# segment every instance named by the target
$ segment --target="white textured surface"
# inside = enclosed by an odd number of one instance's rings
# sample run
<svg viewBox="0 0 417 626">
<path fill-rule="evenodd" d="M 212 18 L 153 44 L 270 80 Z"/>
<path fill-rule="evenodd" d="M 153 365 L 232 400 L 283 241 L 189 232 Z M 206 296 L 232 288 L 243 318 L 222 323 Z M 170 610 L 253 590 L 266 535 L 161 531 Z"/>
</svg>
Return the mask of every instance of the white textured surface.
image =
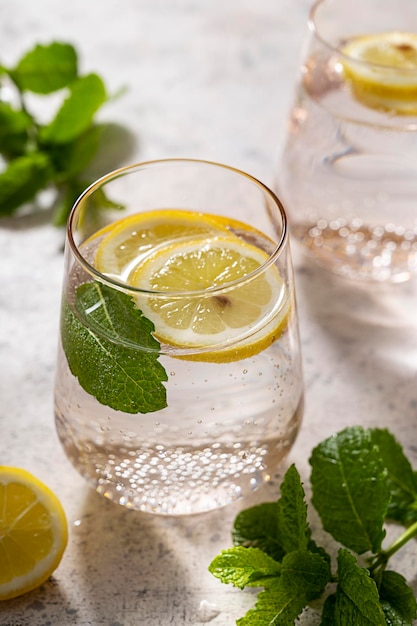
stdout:
<svg viewBox="0 0 417 626">
<path fill-rule="evenodd" d="M 63 502 L 70 525 L 70 542 L 59 569 L 41 589 L 0 605 L 0 626 L 104 626 L 231 624 L 253 604 L 253 593 L 241 592 L 220 584 L 206 569 L 212 558 L 223 548 L 231 546 L 230 530 L 236 513 L 246 506 L 278 496 L 278 478 L 251 499 L 210 514 L 186 519 L 165 519 L 127 511 L 97 496 L 72 469 L 58 443 L 53 424 L 52 393 L 62 271 L 62 233 L 40 217 L 0 221 L 0 463 L 25 467 L 50 485 Z M 104 0 L 100 3 L 82 0 L 0 0 L 1 63 L 11 64 L 37 41 L 64 40 L 74 42 L 82 57 L 82 69 L 100 72 L 113 92 L 127 85 L 127 94 L 106 106 L 101 118 L 126 126 L 132 136 L 125 162 L 172 156 L 204 157 L 237 166 L 271 184 L 274 178 L 308 6 L 307 0 Z M 416 430 L 417 416 L 417 299 L 403 287 L 357 289 L 325 276 L 297 258 L 297 284 L 307 397 L 304 426 L 287 463 L 296 462 L 306 482 L 311 447 L 330 434 L 350 424 L 381 425 L 391 428 L 417 466 Z M 415 583 L 413 545 L 398 560 L 403 573 Z M 318 624 L 311 612 L 302 618 L 305 625 Z"/>
</svg>

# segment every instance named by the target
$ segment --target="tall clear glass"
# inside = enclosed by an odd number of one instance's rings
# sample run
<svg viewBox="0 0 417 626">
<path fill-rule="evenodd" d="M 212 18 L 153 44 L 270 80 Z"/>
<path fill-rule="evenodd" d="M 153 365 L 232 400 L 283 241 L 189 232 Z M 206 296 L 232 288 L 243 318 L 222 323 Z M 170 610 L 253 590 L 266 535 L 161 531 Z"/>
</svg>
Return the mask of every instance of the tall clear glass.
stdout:
<svg viewBox="0 0 417 626">
<path fill-rule="evenodd" d="M 56 428 L 65 451 L 74 466 L 99 493 L 127 507 L 160 514 L 192 514 L 220 507 L 253 491 L 270 478 L 291 447 L 299 430 L 303 408 L 303 383 L 293 277 L 286 217 L 281 203 L 274 193 L 253 177 L 229 167 L 204 161 L 176 159 L 138 164 L 113 172 L 93 184 L 76 202 L 68 222 L 60 336 L 55 393 Z"/>
<path fill-rule="evenodd" d="M 323 266 L 348 278 L 363 280 L 401 282 L 417 274 L 417 4 L 408 0 L 320 0 L 312 6 L 308 23 L 308 35 L 303 52 L 298 82 L 277 182 L 277 187 L 285 202 L 292 234 L 306 254 Z"/>
</svg>

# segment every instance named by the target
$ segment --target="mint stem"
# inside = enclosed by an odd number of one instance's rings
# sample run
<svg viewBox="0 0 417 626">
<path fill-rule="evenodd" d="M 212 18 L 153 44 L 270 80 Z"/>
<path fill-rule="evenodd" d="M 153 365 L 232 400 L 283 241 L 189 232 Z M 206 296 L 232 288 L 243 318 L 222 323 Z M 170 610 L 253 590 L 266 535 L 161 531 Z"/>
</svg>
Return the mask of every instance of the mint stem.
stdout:
<svg viewBox="0 0 417 626">
<path fill-rule="evenodd" d="M 403 532 L 391 545 L 387 550 L 383 550 L 381 553 L 387 560 L 404 545 L 412 538 L 417 535 L 417 520 Z"/>
<path fill-rule="evenodd" d="M 382 565 L 384 569 L 389 559 L 410 540 L 417 535 L 417 520 L 403 532 L 386 550 L 382 550 L 376 557 L 374 561 L 369 568 L 370 572 L 375 570 Z"/>
</svg>

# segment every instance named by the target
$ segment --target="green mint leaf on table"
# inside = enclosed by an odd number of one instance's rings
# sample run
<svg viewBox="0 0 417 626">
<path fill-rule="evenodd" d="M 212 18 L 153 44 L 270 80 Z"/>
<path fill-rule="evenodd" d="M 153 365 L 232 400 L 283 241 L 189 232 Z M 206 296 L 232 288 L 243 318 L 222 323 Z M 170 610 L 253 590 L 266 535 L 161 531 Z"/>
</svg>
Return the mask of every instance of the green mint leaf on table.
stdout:
<svg viewBox="0 0 417 626">
<path fill-rule="evenodd" d="M 280 584 L 280 580 L 276 579 L 265 587 L 265 590 L 259 593 L 255 607 L 247 612 L 245 616 L 237 620 L 236 624 L 239 626 L 271 626 L 275 625 L 284 626 L 294 626 L 296 620 L 304 608 L 305 599 L 304 595 L 300 596 L 296 593 L 282 588 Z"/>
<path fill-rule="evenodd" d="M 372 429 L 370 432 L 372 442 L 378 447 L 380 455 L 387 470 L 388 474 L 387 479 L 391 494 L 391 498 L 388 506 L 387 517 L 406 524 L 417 520 L 417 482 L 415 474 L 409 461 L 404 454 L 403 449 L 388 430 L 384 429 Z"/>
<path fill-rule="evenodd" d="M 87 129 L 91 124 L 95 114 L 107 98 L 104 84 L 100 77 L 95 74 L 90 74 L 74 81 L 70 86 L 70 94 L 64 101 L 53 120 L 46 126 L 41 129 L 40 134 L 40 139 L 43 144 L 63 144 L 72 141 Z"/>
<path fill-rule="evenodd" d="M 25 156 L 18 157 L 9 163 L 5 170 L 0 173 L 0 216 L 10 215 L 19 207 L 30 200 L 51 181 L 51 162 L 46 154 L 38 152 L 34 152 Z"/>
<path fill-rule="evenodd" d="M 16 110 L 8 103 L 0 101 L 0 153 L 7 158 L 11 158 L 15 155 L 21 154 L 28 140 L 28 134 L 32 125 L 32 121 L 29 115 L 24 111 L 20 110 Z"/>
<path fill-rule="evenodd" d="M 109 99 L 103 80 L 95 73 L 84 75 L 79 74 L 77 52 L 70 43 L 54 42 L 46 45 L 36 45 L 24 55 L 13 68 L 0 66 L 0 80 L 9 80 L 11 89 L 15 90 L 13 103 L 0 101 L 0 152 L 4 160 L 0 175 L 0 186 L 7 185 L 0 195 L 0 216 L 11 216 L 23 206 L 32 203 L 33 209 L 37 209 L 36 199 L 38 192 L 46 188 L 52 191 L 53 222 L 57 225 L 64 225 L 71 209 L 80 192 L 104 172 L 95 161 L 97 173 L 88 175 L 88 167 L 104 147 L 99 140 L 105 125 L 95 124 L 95 115 Z M 61 102 L 51 120 L 40 123 L 32 112 L 36 100 L 39 108 L 52 93 L 60 91 Z M 112 200 L 97 206 L 97 211 L 113 205 Z M 21 174 L 22 188 L 18 191 L 16 183 L 17 174 Z M 117 167 L 117 163 L 113 161 L 113 168 Z"/>
<path fill-rule="evenodd" d="M 280 543 L 286 553 L 297 550 L 302 550 L 307 548 L 311 535 L 307 520 L 307 505 L 305 501 L 305 493 L 297 470 L 293 464 L 287 471 L 281 486 L 281 496 L 277 503 L 278 513 L 277 519 L 278 523 L 278 534 L 280 539 Z"/>
<path fill-rule="evenodd" d="M 417 605 L 413 591 L 408 585 L 404 577 L 395 571 L 388 570 L 383 573 L 380 589 L 380 595 L 382 607 L 385 615 L 387 624 L 395 626 L 404 626 L 411 625 L 417 616 Z"/>
<path fill-rule="evenodd" d="M 221 552 L 212 562 L 209 568 L 210 572 L 224 583 L 231 584 L 242 589 L 247 586 L 255 587 L 262 586 L 271 578 L 279 576 L 281 569 L 281 565 L 258 548 L 245 548 L 241 546 L 238 546 Z"/>
<path fill-rule="evenodd" d="M 58 184 L 73 180 L 86 169 L 98 150 L 100 140 L 103 130 L 103 126 L 93 124 L 73 140 L 63 144 L 55 145 L 52 144 L 48 146 L 48 152 L 56 172 L 56 180 Z"/>
<path fill-rule="evenodd" d="M 294 624 L 301 612 L 313 601 L 321 601 L 321 626 L 412 626 L 417 616 L 417 604 L 413 590 L 402 575 L 387 568 L 389 559 L 410 540 L 417 536 L 417 523 L 412 516 L 415 510 L 415 487 L 416 473 L 394 436 L 386 430 L 355 427 L 344 430 L 318 445 L 311 454 L 311 472 L 312 500 L 321 518 L 324 527 L 330 534 L 338 551 L 337 562 L 333 566 L 328 552 L 313 541 L 302 482 L 294 465 L 288 469 L 281 486 L 281 498 L 276 502 L 261 504 L 243 511 L 237 516 L 233 530 L 234 547 L 215 558 L 208 569 L 221 580 L 239 586 L 260 586 L 264 588 L 258 595 L 255 606 L 237 621 L 238 626 L 285 626 Z M 387 516 L 394 513 L 394 518 L 406 527 L 388 547 L 382 547 Z M 262 551 L 268 560 L 262 560 Z"/>
<path fill-rule="evenodd" d="M 76 51 L 72 45 L 64 43 L 54 42 L 47 45 L 37 45 L 22 57 L 16 67 L 8 72 L 9 74 L 20 90 L 24 91 L 28 90 L 40 94 L 48 94 L 63 88 L 68 85 L 77 78 L 77 67 L 78 63 Z"/>
<path fill-rule="evenodd" d="M 322 611 L 321 618 L 320 626 L 336 626 L 338 623 L 336 607 L 336 596 L 334 592 L 326 598 L 324 602 Z"/>
<path fill-rule="evenodd" d="M 283 558 L 280 576 L 265 583 L 265 590 L 259 594 L 255 607 L 248 612 L 245 617 L 237 621 L 238 626 L 245 626 L 275 624 L 292 626 L 308 602 L 320 596 L 323 592 L 329 580 L 330 573 L 327 562 L 319 555 L 306 551 L 293 551 Z"/>
<path fill-rule="evenodd" d="M 335 612 L 337 616 L 335 623 L 341 626 L 385 626 L 386 624 L 383 610 L 379 601 L 379 596 L 377 586 L 370 576 L 368 570 L 359 566 L 355 557 L 347 549 L 340 549 L 338 556 L 338 570 L 339 582 L 337 587 L 335 605 Z"/>
<path fill-rule="evenodd" d="M 377 447 L 373 444 L 370 434 L 361 427 L 347 429 L 323 442 L 314 449 L 310 461 L 312 468 L 311 480 L 314 494 L 312 500 L 321 518 L 324 528 L 346 547 L 360 554 L 369 551 L 378 552 L 385 535 L 383 526 L 390 498 L 386 469 Z"/>
<path fill-rule="evenodd" d="M 303 606 L 308 602 L 321 596 L 330 579 L 331 575 L 328 563 L 321 555 L 305 550 L 299 550 L 288 553 L 283 559 L 280 583 L 282 589 L 292 593 L 304 596 L 305 602 Z"/>
<path fill-rule="evenodd" d="M 134 306 L 134 302 L 128 295 L 97 282 L 88 282 L 77 287 L 74 306 L 76 315 L 67 301 L 63 302 L 62 329 L 62 344 L 72 374 L 77 377 L 81 386 L 102 404 L 127 413 L 146 413 L 166 408 L 166 390 L 163 382 L 167 380 L 167 374 L 158 360 L 159 352 L 159 344 L 152 334 L 153 324 Z M 133 346 L 142 346 L 141 350 Z"/>
<path fill-rule="evenodd" d="M 246 548 L 251 547 L 257 547 L 277 561 L 281 561 L 285 553 L 278 536 L 278 508 L 276 502 L 267 502 L 247 509 L 238 514 L 235 520 L 232 535 L 234 545 L 238 546 L 240 545 Z"/>
</svg>

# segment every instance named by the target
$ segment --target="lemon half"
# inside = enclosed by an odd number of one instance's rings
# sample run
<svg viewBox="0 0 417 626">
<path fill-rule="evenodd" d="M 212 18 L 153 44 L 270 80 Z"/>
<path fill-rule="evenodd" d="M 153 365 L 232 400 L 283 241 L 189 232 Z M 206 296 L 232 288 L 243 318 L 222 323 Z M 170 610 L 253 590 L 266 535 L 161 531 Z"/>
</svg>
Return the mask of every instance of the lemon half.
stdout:
<svg viewBox="0 0 417 626">
<path fill-rule="evenodd" d="M 350 82 L 355 97 L 367 106 L 393 111 L 399 114 L 412 115 L 417 113 L 417 34 L 404 32 L 388 32 L 359 36 L 352 38 L 347 45 L 342 48 L 342 52 L 345 56 L 342 62 L 345 76 Z"/>
<path fill-rule="evenodd" d="M 39 586 L 49 577 L 59 564 L 67 544 L 68 534 L 66 516 L 58 499 L 49 488 L 27 471 L 19 468 L 0 466 L 0 600 L 14 598 Z"/>
<path fill-rule="evenodd" d="M 165 344 L 192 350 L 192 354 L 183 357 L 192 360 L 226 362 L 247 358 L 264 350 L 280 336 L 288 322 L 289 307 L 287 289 L 275 265 L 271 265 L 257 274 L 257 269 L 268 261 L 269 255 L 258 247 L 231 236 L 174 243 L 149 255 L 129 276 L 128 281 L 132 286 L 150 291 L 167 292 L 167 297 L 136 296 L 138 308 L 155 324 L 155 336 Z M 212 290 L 216 287 L 225 287 L 220 290 Z M 239 284 L 230 284 L 239 279 Z M 175 297 L 168 293 L 176 292 Z M 185 296 L 177 295 L 183 291 Z M 200 291 L 197 295 L 191 292 Z"/>
</svg>

